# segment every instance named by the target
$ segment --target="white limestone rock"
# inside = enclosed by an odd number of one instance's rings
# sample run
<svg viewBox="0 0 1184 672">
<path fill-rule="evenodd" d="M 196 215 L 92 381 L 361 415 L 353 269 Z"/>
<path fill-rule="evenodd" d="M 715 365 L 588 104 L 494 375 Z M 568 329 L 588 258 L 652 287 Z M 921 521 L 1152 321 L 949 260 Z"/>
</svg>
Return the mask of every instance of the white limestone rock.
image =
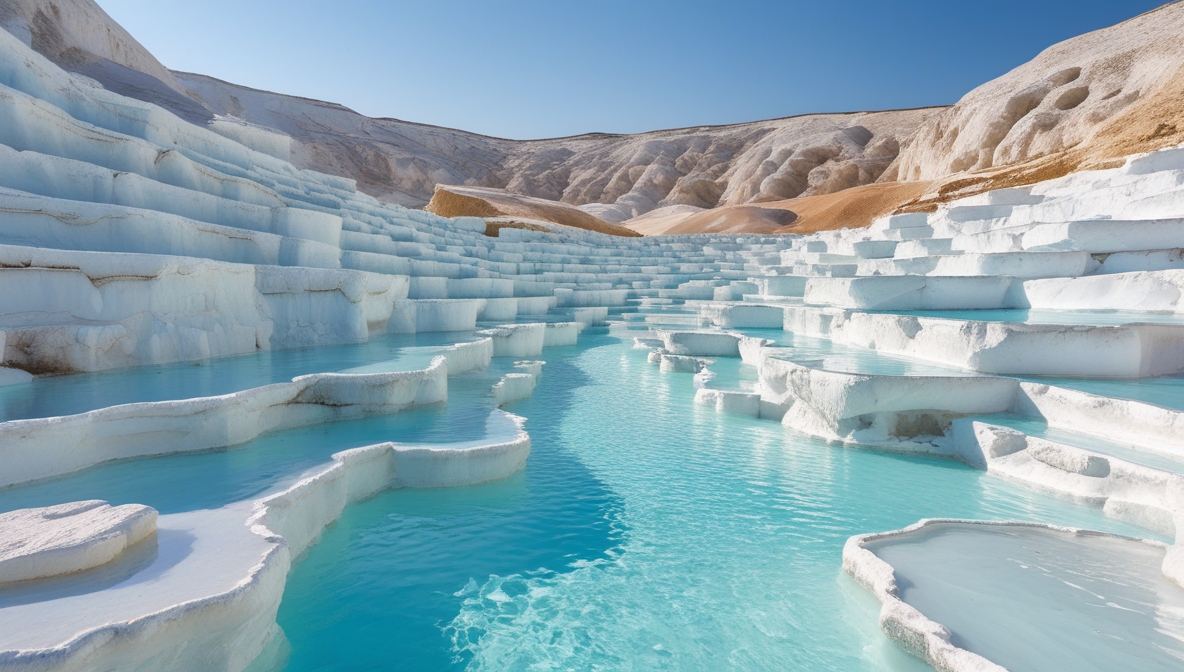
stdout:
<svg viewBox="0 0 1184 672">
<path fill-rule="evenodd" d="M 0 367 L 0 387 L 11 385 L 22 384 L 29 382 L 33 380 L 33 375 L 19 369 Z"/>
<path fill-rule="evenodd" d="M 132 504 L 113 507 L 101 500 L 90 500 L 33 509 L 21 509 L 0 514 L 0 584 L 46 578 L 86 570 L 103 565 L 117 558 L 129 547 L 149 537 L 156 532 L 157 511 L 150 507 Z"/>
</svg>

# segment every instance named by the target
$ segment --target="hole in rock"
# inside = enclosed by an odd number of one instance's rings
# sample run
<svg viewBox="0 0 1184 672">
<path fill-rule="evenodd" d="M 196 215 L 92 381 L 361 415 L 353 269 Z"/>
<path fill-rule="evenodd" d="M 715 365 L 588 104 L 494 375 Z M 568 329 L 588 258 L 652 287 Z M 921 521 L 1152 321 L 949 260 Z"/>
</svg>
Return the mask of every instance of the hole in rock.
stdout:
<svg viewBox="0 0 1184 672">
<path fill-rule="evenodd" d="M 1081 67 L 1072 67 L 1060 71 L 1049 77 L 1049 81 L 1056 86 L 1061 86 L 1072 82 L 1076 80 L 1080 77 L 1081 71 Z"/>
<path fill-rule="evenodd" d="M 1057 109 L 1064 111 L 1070 110 L 1075 108 L 1085 101 L 1089 94 L 1089 90 L 1088 86 L 1081 86 L 1066 91 L 1059 96 L 1054 104 Z"/>
<path fill-rule="evenodd" d="M 1000 120 L 1008 132 L 1017 122 L 1038 107 L 1043 100 L 1045 92 L 1035 89 L 1029 89 L 1018 94 L 1009 100 L 1004 109 L 1003 115 Z M 1006 131 L 999 137 L 1000 141 L 1006 135 Z"/>
<path fill-rule="evenodd" d="M 874 136 L 873 132 L 864 126 L 854 126 L 846 128 L 841 132 L 858 145 L 862 147 L 867 145 Z"/>
</svg>

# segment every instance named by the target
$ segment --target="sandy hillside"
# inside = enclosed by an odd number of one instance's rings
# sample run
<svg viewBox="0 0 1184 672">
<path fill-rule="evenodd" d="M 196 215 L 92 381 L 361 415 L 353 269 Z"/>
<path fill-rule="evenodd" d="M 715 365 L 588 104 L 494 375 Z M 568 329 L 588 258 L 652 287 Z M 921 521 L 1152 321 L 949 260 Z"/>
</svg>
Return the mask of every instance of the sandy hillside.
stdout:
<svg viewBox="0 0 1184 672">
<path fill-rule="evenodd" d="M 1184 139 L 1184 23 L 1184 3 L 1173 3 L 1125 22 L 1054 45 L 1028 63 L 971 91 L 952 107 L 932 115 L 904 144 L 899 156 L 875 184 L 837 193 L 761 205 L 794 210 L 801 218 L 778 232 L 803 233 L 831 228 L 864 226 L 877 216 L 896 211 L 928 211 L 943 202 L 995 188 L 1024 185 L 1082 170 L 1117 166 L 1126 156 L 1180 144 Z M 625 223 L 632 228 L 644 227 L 647 234 L 721 230 L 740 232 L 771 230 L 764 219 L 731 214 L 722 220 L 704 215 L 667 217 L 659 227 L 640 219 Z"/>
<path fill-rule="evenodd" d="M 924 197 L 907 205 L 911 209 L 925 209 L 950 198 L 999 187 L 1027 184 L 1080 170 L 1117 165 L 1125 156 L 1181 144 L 1184 134 L 1184 3 L 1172 3 L 1117 25 L 1056 44 L 1022 66 L 971 91 L 954 106 L 933 116 L 906 142 L 896 162 L 880 180 L 933 180 L 935 185 Z"/>
<path fill-rule="evenodd" d="M 646 235 L 695 233 L 809 233 L 837 228 L 855 228 L 868 225 L 877 218 L 895 212 L 902 204 L 914 201 L 930 188 L 930 182 L 890 182 L 855 187 L 841 192 L 763 203 L 758 206 L 725 206 L 708 210 L 684 211 L 665 209 L 628 221 L 624 225 Z"/>
</svg>

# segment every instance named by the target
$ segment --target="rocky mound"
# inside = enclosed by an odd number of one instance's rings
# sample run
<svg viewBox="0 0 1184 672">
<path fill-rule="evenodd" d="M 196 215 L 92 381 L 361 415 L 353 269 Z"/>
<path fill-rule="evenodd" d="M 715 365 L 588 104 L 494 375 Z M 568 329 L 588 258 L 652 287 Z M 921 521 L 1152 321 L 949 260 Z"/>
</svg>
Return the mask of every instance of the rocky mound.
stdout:
<svg viewBox="0 0 1184 672">
<path fill-rule="evenodd" d="M 934 190 L 915 203 L 913 209 L 928 209 L 954 198 L 996 188 L 1029 184 L 1084 169 L 1114 167 L 1126 156 L 1176 145 L 1184 141 L 1184 124 L 1178 121 L 1184 106 L 1184 5 L 1175 2 L 1111 27 L 1079 36 L 1052 46 L 1031 61 L 971 91 L 955 105 L 930 117 L 904 145 L 898 158 L 880 180 L 936 180 Z"/>
</svg>

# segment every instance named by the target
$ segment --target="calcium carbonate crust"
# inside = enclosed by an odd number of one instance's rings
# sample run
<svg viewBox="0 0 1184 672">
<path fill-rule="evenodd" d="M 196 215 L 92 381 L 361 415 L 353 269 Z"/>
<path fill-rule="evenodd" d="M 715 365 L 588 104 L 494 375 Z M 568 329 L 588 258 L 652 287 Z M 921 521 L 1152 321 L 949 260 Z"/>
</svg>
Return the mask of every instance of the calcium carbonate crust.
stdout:
<svg viewBox="0 0 1184 672">
<path fill-rule="evenodd" d="M 490 338 L 445 347 L 427 369 L 384 373 L 323 373 L 300 376 L 287 383 L 279 383 L 218 396 L 111 406 L 75 415 L 0 422 L 0 455 L 6 466 L 0 478 L 0 487 L 60 475 L 110 460 L 211 449 L 241 444 L 266 432 L 375 413 L 386 413 L 447 401 L 447 376 L 487 367 L 493 352 Z"/>
<path fill-rule="evenodd" d="M 4 533 L 0 538 L 0 584 L 34 580 L 74 573 L 98 567 L 114 560 L 130 547 L 148 538 L 156 532 L 157 510 L 137 504 L 113 506 L 102 500 L 89 500 L 32 509 L 21 509 L 0 514 L 0 528 Z"/>
<path fill-rule="evenodd" d="M 843 569 L 877 598 L 882 604 L 879 619 L 881 630 L 899 646 L 941 672 L 1005 672 L 1006 669 L 977 654 L 954 645 L 951 641 L 952 634 L 946 627 L 930 619 L 918 610 L 902 600 L 892 567 L 865 547 L 870 542 L 902 537 L 934 525 L 951 524 L 991 527 L 1020 527 L 1052 530 L 1076 536 L 1093 536 L 1117 538 L 1166 549 L 1164 544 L 1153 541 L 1093 531 L 1035 523 L 1003 522 L 990 522 L 955 519 L 924 519 L 913 525 L 896 531 L 852 536 L 845 544 L 843 552 Z"/>
<path fill-rule="evenodd" d="M 396 487 L 434 488 L 471 485 L 505 478 L 522 469 L 530 452 L 530 437 L 522 428 L 525 419 L 494 410 L 490 422 L 511 423 L 513 436 L 498 435 L 491 441 L 476 441 L 454 447 L 385 443 L 334 453 L 330 465 L 281 492 L 256 501 L 252 515 L 245 522 L 251 532 L 271 545 L 231 591 L 175 605 L 125 622 L 106 624 L 87 630 L 52 649 L 0 651 L 0 669 L 20 672 L 97 669 L 147 669 L 206 670 L 211 668 L 242 669 L 253 660 L 276 632 L 274 621 L 292 559 L 311 547 L 325 527 L 337 519 L 348 504 Z M 189 640 L 208 640 L 215 648 L 191 659 L 169 652 L 172 647 L 193 649 Z"/>
</svg>

